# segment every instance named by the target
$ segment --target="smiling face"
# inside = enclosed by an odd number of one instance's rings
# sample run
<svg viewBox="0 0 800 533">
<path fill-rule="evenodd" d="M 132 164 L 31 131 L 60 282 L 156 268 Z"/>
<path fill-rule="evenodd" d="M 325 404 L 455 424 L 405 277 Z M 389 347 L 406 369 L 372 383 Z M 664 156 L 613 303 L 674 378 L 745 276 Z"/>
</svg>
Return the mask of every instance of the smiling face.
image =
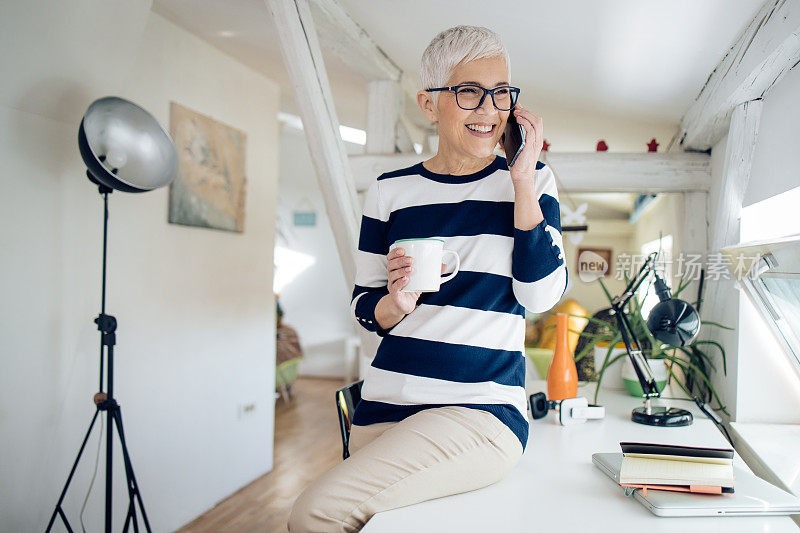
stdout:
<svg viewBox="0 0 800 533">
<path fill-rule="evenodd" d="M 439 153 L 462 158 L 486 158 L 491 156 L 503 132 L 510 111 L 499 111 L 493 104 L 490 95 L 486 95 L 481 107 L 473 110 L 464 110 L 457 105 L 455 92 L 451 91 L 440 91 L 436 106 L 429 97 L 433 94 L 421 90 L 418 94 L 418 103 L 430 121 L 436 122 L 439 136 Z M 486 88 L 492 88 L 508 84 L 508 72 L 504 57 L 489 57 L 458 64 L 446 86 L 474 83 Z"/>
</svg>

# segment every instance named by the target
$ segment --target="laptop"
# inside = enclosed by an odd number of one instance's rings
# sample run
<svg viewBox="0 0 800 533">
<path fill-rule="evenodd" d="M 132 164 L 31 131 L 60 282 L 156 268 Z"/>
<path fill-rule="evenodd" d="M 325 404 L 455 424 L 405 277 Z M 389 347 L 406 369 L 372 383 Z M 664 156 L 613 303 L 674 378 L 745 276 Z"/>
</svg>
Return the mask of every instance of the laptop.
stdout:
<svg viewBox="0 0 800 533">
<path fill-rule="evenodd" d="M 620 488 L 629 491 L 633 490 L 633 497 L 641 503 L 655 515 L 668 517 L 709 516 L 754 516 L 800 514 L 800 499 L 741 468 L 735 467 L 734 494 L 711 495 L 657 490 L 648 489 L 646 498 L 640 489 Z M 622 453 L 596 453 L 592 455 L 592 462 L 603 472 L 618 484 L 623 455 Z"/>
</svg>

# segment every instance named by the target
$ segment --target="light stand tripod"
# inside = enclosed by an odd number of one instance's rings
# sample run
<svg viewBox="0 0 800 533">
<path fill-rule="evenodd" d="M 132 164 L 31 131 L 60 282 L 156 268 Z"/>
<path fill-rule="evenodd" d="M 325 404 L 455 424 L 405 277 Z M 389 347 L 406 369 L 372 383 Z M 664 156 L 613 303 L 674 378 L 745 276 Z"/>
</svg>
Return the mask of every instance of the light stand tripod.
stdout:
<svg viewBox="0 0 800 533">
<path fill-rule="evenodd" d="M 108 96 L 94 101 L 86 111 L 78 129 L 78 145 L 81 156 L 87 167 L 87 178 L 98 186 L 104 202 L 102 281 L 101 313 L 94 320 L 101 334 L 99 392 L 94 395 L 96 410 L 47 527 L 48 533 L 53 526 L 56 516 L 60 517 L 69 532 L 73 531 L 61 506 L 100 411 L 107 412 L 105 512 L 105 533 L 112 533 L 112 484 L 113 436 L 115 427 L 121 443 L 129 500 L 123 531 L 127 532 L 130 523 L 137 533 L 139 529 L 135 502 L 138 502 L 146 531 L 151 531 L 125 441 L 120 407 L 113 396 L 113 356 L 117 323 L 116 318 L 105 313 L 108 222 L 108 194 L 116 190 L 134 193 L 147 192 L 169 184 L 178 173 L 177 154 L 169 134 L 147 111 L 132 102 L 118 97 Z M 104 361 L 105 353 L 108 361 L 106 381 L 107 393 L 103 393 Z"/>
<path fill-rule="evenodd" d="M 134 531 L 139 532 L 135 503 L 138 502 L 146 531 L 151 531 L 125 441 L 120 407 L 113 395 L 113 356 L 117 323 L 115 317 L 105 313 L 108 211 L 108 195 L 113 189 L 95 180 L 88 170 L 87 175 L 91 181 L 97 184 L 104 201 L 102 285 L 101 312 L 94 320 L 101 334 L 99 392 L 94 395 L 96 410 L 49 522 L 46 531 L 50 531 L 57 515 L 61 518 L 68 531 L 73 531 L 62 508 L 64 498 L 100 411 L 106 411 L 107 415 L 105 506 L 105 533 L 112 533 L 112 486 L 113 433 L 115 427 L 119 435 L 125 469 L 129 499 L 128 511 L 124 524 L 123 531 L 127 533 L 129 525 L 133 524 Z M 107 393 L 103 392 L 104 352 L 107 352 Z"/>
</svg>

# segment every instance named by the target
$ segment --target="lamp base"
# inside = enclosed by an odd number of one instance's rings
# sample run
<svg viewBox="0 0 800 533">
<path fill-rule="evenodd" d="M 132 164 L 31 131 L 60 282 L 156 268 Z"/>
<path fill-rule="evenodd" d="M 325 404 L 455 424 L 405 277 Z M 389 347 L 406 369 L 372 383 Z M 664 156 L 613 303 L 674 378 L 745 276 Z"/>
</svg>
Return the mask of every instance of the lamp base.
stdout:
<svg viewBox="0 0 800 533">
<path fill-rule="evenodd" d="M 692 413 L 688 410 L 672 407 L 668 408 L 661 406 L 655 406 L 650 408 L 650 412 L 648 415 L 646 407 L 638 407 L 633 410 L 631 416 L 631 420 L 638 423 L 652 426 L 675 427 L 691 425 L 693 421 Z"/>
</svg>

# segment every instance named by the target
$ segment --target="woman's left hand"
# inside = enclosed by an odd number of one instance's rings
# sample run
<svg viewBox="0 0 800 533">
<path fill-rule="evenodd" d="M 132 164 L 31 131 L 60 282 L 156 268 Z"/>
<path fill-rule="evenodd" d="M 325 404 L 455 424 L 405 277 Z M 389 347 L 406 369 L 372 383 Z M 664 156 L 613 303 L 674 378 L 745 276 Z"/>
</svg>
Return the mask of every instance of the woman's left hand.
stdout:
<svg viewBox="0 0 800 533">
<path fill-rule="evenodd" d="M 525 144 L 515 163 L 510 169 L 511 178 L 513 182 L 519 182 L 534 181 L 536 167 L 543 145 L 543 122 L 541 117 L 534 114 L 517 104 L 512 112 L 513 112 L 519 124 L 522 125 L 525 131 Z"/>
</svg>

